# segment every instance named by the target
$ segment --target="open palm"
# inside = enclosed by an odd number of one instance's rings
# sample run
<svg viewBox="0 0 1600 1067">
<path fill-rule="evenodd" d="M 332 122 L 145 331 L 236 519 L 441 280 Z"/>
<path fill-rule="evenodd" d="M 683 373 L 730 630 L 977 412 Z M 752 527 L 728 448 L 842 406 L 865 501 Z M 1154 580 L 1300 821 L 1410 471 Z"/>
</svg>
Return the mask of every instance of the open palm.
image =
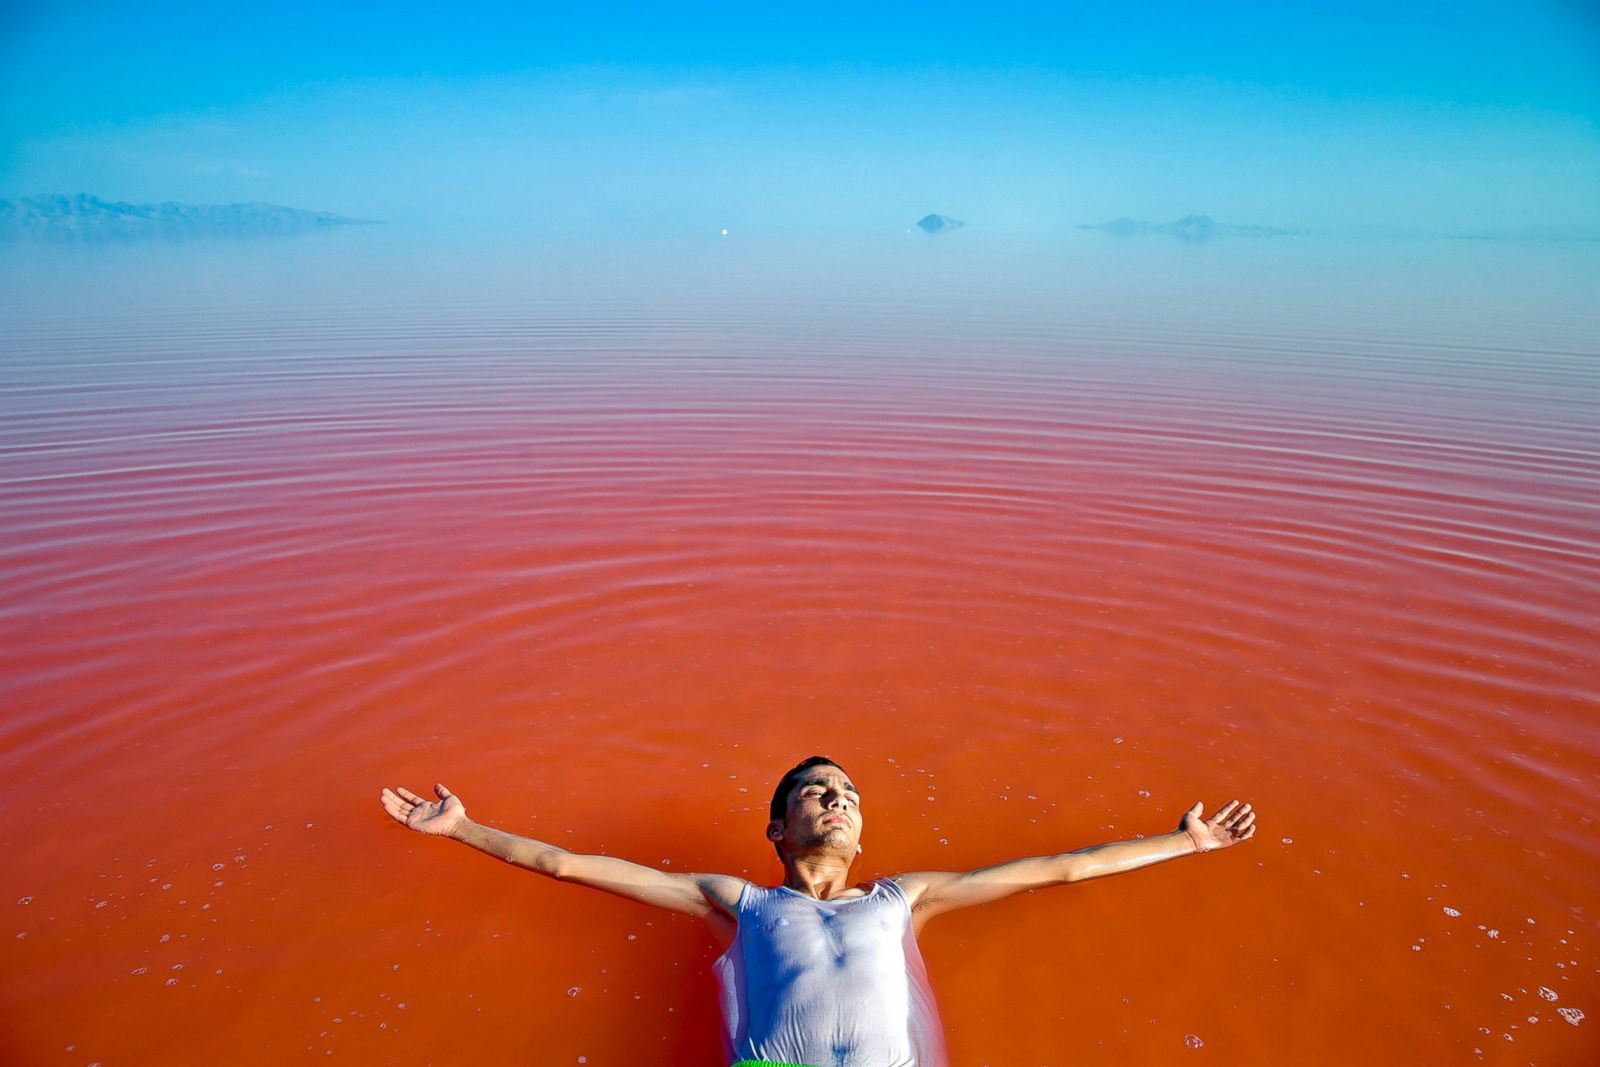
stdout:
<svg viewBox="0 0 1600 1067">
<path fill-rule="evenodd" d="M 1202 819 L 1203 805 L 1197 801 L 1182 817 L 1180 829 L 1188 834 L 1199 853 L 1228 847 L 1249 839 L 1255 832 L 1255 817 L 1250 804 L 1240 805 L 1236 799 L 1219 808 L 1209 819 Z"/>
<path fill-rule="evenodd" d="M 465 805 L 442 784 L 435 784 L 434 789 L 438 801 L 428 800 L 403 787 L 393 790 L 386 788 L 381 793 L 381 803 L 390 816 L 407 827 L 418 832 L 431 835 L 448 836 L 466 817 Z"/>
</svg>

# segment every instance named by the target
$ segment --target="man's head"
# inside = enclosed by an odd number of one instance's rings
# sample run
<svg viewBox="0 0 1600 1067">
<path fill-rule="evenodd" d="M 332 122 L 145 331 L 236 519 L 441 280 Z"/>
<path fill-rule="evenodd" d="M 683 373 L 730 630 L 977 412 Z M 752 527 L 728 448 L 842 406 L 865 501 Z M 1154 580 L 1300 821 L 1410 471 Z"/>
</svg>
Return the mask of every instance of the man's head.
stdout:
<svg viewBox="0 0 1600 1067">
<path fill-rule="evenodd" d="M 860 851 L 859 840 L 862 827 L 859 794 L 846 773 L 832 760 L 823 756 L 813 756 L 799 763 L 782 777 L 774 791 L 769 807 L 768 837 L 782 860 L 788 855 L 787 850 L 839 850 L 849 855 Z"/>
</svg>

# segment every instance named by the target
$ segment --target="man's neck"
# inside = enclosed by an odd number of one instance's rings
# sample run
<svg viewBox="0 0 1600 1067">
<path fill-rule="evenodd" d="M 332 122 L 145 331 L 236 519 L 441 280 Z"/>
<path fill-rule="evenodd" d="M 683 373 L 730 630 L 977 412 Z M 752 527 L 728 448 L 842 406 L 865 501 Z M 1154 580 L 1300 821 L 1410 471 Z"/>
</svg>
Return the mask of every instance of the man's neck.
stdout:
<svg viewBox="0 0 1600 1067">
<path fill-rule="evenodd" d="M 846 894 L 852 889 L 849 879 L 851 859 L 826 853 L 786 857 L 784 885 L 794 891 L 817 899 L 826 900 Z"/>
</svg>

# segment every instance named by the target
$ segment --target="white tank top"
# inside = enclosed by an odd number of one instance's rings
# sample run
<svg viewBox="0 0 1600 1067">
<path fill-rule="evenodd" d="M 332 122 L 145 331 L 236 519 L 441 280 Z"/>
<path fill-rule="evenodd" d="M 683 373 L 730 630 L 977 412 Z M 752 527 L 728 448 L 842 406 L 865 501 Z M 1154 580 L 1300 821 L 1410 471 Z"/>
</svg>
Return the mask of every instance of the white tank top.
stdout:
<svg viewBox="0 0 1600 1067">
<path fill-rule="evenodd" d="M 712 965 L 720 987 L 726 1049 L 731 1060 L 752 1059 L 820 1067 L 946 1067 L 942 1030 L 912 929 L 910 905 L 903 890 L 890 879 L 871 882 L 865 895 L 822 901 L 788 889 L 747 885 L 740 894 L 735 941 Z"/>
</svg>

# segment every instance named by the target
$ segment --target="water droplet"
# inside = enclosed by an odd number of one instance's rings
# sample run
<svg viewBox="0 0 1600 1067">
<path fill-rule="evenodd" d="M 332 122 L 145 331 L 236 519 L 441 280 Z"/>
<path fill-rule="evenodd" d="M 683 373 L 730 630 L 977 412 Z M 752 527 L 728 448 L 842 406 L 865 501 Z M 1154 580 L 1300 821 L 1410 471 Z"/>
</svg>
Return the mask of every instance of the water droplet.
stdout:
<svg viewBox="0 0 1600 1067">
<path fill-rule="evenodd" d="M 567 989 L 567 995 L 570 997 L 576 997 L 582 992 L 581 987 L 574 986 Z"/>
<path fill-rule="evenodd" d="M 1453 907 L 1446 906 L 1442 908 L 1444 914 L 1452 918 L 1461 916 L 1461 912 Z"/>
<path fill-rule="evenodd" d="M 1585 1016 L 1585 1013 L 1580 1009 L 1568 1007 L 1557 1008 L 1559 1014 L 1568 1022 L 1572 1025 L 1577 1026 Z"/>
<path fill-rule="evenodd" d="M 1551 1002 L 1558 1000 L 1558 996 L 1555 991 L 1545 986 L 1540 986 L 1537 991 L 1539 996 L 1545 1000 Z"/>
<path fill-rule="evenodd" d="M 20 905 L 26 905 L 31 904 L 33 900 L 33 896 L 25 896 L 16 901 Z"/>
<path fill-rule="evenodd" d="M 1199 1036 L 1192 1034 L 1185 1034 L 1184 1043 L 1187 1048 L 1194 1049 L 1198 1049 L 1203 1047 L 1204 1042 Z"/>
</svg>

